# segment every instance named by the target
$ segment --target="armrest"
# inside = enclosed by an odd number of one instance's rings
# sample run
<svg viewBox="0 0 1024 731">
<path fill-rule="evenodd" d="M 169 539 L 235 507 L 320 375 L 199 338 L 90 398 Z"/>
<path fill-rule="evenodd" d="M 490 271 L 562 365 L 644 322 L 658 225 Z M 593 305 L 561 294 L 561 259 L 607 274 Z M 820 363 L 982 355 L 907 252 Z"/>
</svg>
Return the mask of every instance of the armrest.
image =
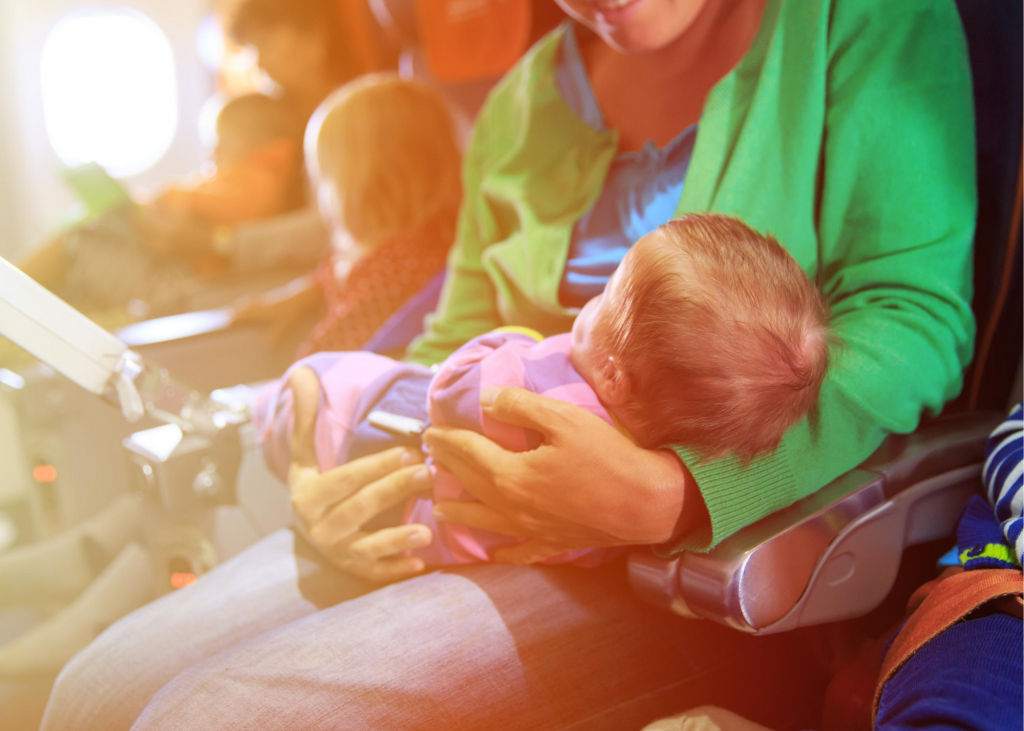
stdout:
<svg viewBox="0 0 1024 731">
<path fill-rule="evenodd" d="M 869 460 L 812 495 L 736 533 L 705 554 L 688 553 L 662 560 L 646 549 L 636 550 L 629 559 L 629 577 L 635 592 L 645 600 L 684 616 L 708 618 L 747 633 L 767 634 L 859 616 L 877 607 L 893 587 L 904 548 L 949 535 L 962 504 L 979 489 L 985 442 L 1000 420 L 999 414 L 971 413 L 938 420 L 911 435 L 890 438 Z"/>
<path fill-rule="evenodd" d="M 173 372 L 177 378 L 202 391 L 208 391 L 233 385 L 271 379 L 283 373 L 291 363 L 303 336 L 312 326 L 313 317 L 297 323 L 286 340 L 273 346 L 268 344 L 266 330 L 258 325 L 233 324 L 228 308 L 217 308 L 153 319 L 128 326 L 117 331 L 116 336 L 141 355 Z"/>
</svg>

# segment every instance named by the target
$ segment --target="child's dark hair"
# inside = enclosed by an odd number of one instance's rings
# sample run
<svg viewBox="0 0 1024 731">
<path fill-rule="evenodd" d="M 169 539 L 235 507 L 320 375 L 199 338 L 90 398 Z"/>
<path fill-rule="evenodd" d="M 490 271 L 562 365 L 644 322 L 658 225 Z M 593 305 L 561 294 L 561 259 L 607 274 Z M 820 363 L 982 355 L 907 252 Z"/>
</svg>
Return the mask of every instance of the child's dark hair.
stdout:
<svg viewBox="0 0 1024 731">
<path fill-rule="evenodd" d="M 356 64 L 349 50 L 350 41 L 340 8 L 339 0 L 239 0 L 229 15 L 227 33 L 237 44 L 246 45 L 252 42 L 252 37 L 261 30 L 286 27 L 311 35 L 322 34 L 329 54 L 327 61 L 330 71 L 337 74 L 339 83 L 354 77 L 356 73 Z"/>
<path fill-rule="evenodd" d="M 290 139 L 301 145 L 305 124 L 301 116 L 284 101 L 258 93 L 248 93 L 226 100 L 217 112 L 215 125 L 218 135 L 227 128 L 245 136 L 246 140 L 254 147 L 281 139 Z"/>
<path fill-rule="evenodd" d="M 631 276 L 624 284 L 624 307 L 613 329 L 612 350 L 618 363 L 631 378 L 633 397 L 627 407 L 642 428 L 645 446 L 661 446 L 670 443 L 692 445 L 706 458 L 733 452 L 745 460 L 776 447 L 787 429 L 814 408 L 829 362 L 829 350 L 835 339 L 829 328 L 830 310 L 825 298 L 785 249 L 771 235 L 762 235 L 734 217 L 707 214 L 688 216 L 664 224 L 655 234 L 655 245 L 635 247 Z"/>
</svg>

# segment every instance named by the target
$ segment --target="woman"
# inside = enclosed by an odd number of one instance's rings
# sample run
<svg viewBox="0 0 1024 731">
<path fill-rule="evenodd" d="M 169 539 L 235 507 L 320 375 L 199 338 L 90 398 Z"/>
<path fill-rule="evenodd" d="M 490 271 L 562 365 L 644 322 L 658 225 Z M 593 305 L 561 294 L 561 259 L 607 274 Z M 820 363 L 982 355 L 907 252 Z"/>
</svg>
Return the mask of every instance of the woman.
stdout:
<svg viewBox="0 0 1024 731">
<path fill-rule="evenodd" d="M 335 0 L 293 0 L 285 4 L 274 0 L 243 0 L 236 5 L 229 19 L 228 32 L 232 40 L 255 51 L 260 69 L 279 86 L 284 97 L 307 118 L 332 91 L 359 74 L 373 69 L 363 68 L 354 55 L 342 14 L 342 3 Z"/>
<path fill-rule="evenodd" d="M 497 513 L 441 508 L 447 517 L 572 545 L 652 544 L 702 549 L 751 521 L 812 491 L 867 456 L 888 431 L 910 431 L 924 408 L 936 410 L 957 391 L 973 337 L 968 288 L 975 202 L 969 78 L 963 39 L 952 3 L 827 0 L 559 0 L 578 23 L 541 41 L 493 93 L 477 124 L 465 167 L 465 201 L 443 304 L 412 357 L 436 361 L 469 337 L 506 321 L 550 332 L 567 329 L 575 308 L 599 287 L 635 234 L 680 212 L 705 209 L 737 214 L 758 229 L 770 229 L 827 292 L 845 343 L 815 419 L 795 427 L 775 454 L 744 467 L 731 462 L 693 463 L 684 449 L 645 452 L 580 412 L 512 391 L 484 395 L 495 417 L 538 428 L 548 438 L 540 450 L 513 456 L 464 433 L 436 432 L 427 437 L 436 455 Z M 323 609 L 366 588 L 358 581 L 407 578 L 422 568 L 398 552 L 426 536 L 418 526 L 363 532 L 370 518 L 430 483 L 415 454 L 392 450 L 318 475 L 308 434 L 318 395 L 301 375 L 293 382 L 296 413 L 292 501 L 315 551 L 289 533 L 278 533 L 184 590 L 121 620 L 67 667 L 58 681 L 43 728 L 315 728 L 633 728 L 673 710 L 715 702 L 770 725 L 792 725 L 796 688 L 817 689 L 785 639 L 751 639 L 708 623 L 688 623 L 644 606 L 629 594 L 621 564 L 593 570 L 484 565 L 420 576 Z"/>
</svg>

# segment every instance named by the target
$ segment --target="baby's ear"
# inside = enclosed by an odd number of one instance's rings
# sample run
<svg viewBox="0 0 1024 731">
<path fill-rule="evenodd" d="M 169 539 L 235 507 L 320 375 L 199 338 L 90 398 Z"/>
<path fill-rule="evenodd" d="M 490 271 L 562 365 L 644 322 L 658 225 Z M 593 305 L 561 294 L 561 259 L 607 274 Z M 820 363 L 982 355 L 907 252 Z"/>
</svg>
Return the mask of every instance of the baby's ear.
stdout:
<svg viewBox="0 0 1024 731">
<path fill-rule="evenodd" d="M 610 356 L 599 367 L 595 384 L 598 396 L 602 402 L 612 406 L 624 406 L 630 395 L 631 384 L 628 374 L 620 368 L 614 357 Z"/>
</svg>

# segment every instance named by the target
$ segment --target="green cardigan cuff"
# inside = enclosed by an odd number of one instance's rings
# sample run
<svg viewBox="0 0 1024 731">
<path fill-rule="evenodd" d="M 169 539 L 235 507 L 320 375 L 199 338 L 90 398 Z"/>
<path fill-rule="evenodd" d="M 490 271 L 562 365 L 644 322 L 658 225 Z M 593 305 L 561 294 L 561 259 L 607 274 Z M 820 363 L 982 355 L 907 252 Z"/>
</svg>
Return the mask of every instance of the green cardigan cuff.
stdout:
<svg viewBox="0 0 1024 731">
<path fill-rule="evenodd" d="M 655 547 L 655 554 L 666 557 L 683 551 L 706 552 L 719 542 L 752 522 L 750 517 L 767 515 L 780 505 L 780 496 L 793 492 L 795 482 L 785 440 L 773 453 L 746 464 L 731 456 L 715 460 L 702 460 L 691 448 L 672 446 L 693 476 L 705 502 L 710 518 L 710 530 L 706 529 L 680 537 L 670 543 Z"/>
</svg>

